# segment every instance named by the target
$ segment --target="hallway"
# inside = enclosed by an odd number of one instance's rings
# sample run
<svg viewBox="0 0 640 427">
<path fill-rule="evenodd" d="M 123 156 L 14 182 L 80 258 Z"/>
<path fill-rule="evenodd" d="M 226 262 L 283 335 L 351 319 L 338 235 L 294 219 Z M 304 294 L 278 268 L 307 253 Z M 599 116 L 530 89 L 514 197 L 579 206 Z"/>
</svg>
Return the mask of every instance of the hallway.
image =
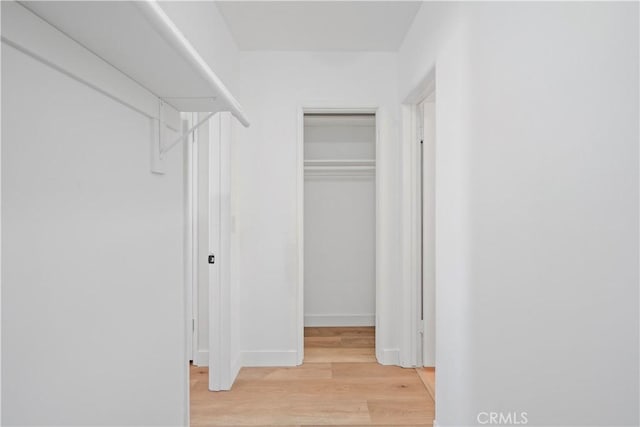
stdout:
<svg viewBox="0 0 640 427">
<path fill-rule="evenodd" d="M 243 368 L 230 392 L 211 393 L 207 390 L 208 368 L 191 367 L 191 426 L 309 426 L 314 425 L 359 426 L 369 425 L 386 426 L 432 426 L 434 414 L 434 403 L 415 370 L 380 365 L 375 362 L 374 328 L 305 328 L 305 362 L 301 367 L 283 368 Z"/>
</svg>

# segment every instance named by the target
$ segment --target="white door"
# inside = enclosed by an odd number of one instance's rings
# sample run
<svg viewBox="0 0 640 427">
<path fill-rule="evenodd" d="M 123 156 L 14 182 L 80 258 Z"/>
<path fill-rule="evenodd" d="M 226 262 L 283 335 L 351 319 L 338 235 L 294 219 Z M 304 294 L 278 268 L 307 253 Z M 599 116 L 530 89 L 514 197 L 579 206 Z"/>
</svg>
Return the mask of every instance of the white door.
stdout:
<svg viewBox="0 0 640 427">
<path fill-rule="evenodd" d="M 436 343 L 435 332 L 435 223 L 435 116 L 435 102 L 425 101 L 421 106 L 423 117 L 422 126 L 422 212 L 422 289 L 423 307 L 422 311 L 423 327 L 423 366 L 430 367 L 435 367 L 435 347 Z"/>
<path fill-rule="evenodd" d="M 210 391 L 230 390 L 239 369 L 239 353 L 237 343 L 238 337 L 233 332 L 238 325 L 231 322 L 236 320 L 232 316 L 238 312 L 232 299 L 231 278 L 231 158 L 231 115 L 227 113 L 218 113 L 209 121 L 209 225 L 208 229 L 209 251 L 206 262 L 209 266 L 209 387 Z"/>
</svg>

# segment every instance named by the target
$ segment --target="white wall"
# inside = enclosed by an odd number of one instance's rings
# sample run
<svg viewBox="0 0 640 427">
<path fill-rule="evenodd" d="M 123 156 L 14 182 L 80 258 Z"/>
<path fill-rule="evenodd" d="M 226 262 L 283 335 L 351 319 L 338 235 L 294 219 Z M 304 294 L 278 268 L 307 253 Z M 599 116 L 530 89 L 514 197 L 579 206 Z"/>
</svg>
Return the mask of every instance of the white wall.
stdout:
<svg viewBox="0 0 640 427">
<path fill-rule="evenodd" d="M 184 330 L 182 244 L 182 161 L 180 150 L 173 150 L 167 160 L 167 174 L 160 176 L 149 173 L 150 120 L 3 44 L 2 49 L 2 173 L 3 237 L 2 316 L 3 425 L 183 425 L 186 418 L 186 381 L 184 365 Z"/>
<path fill-rule="evenodd" d="M 399 160 L 397 129 L 396 55 L 387 53 L 330 53 L 242 52 L 240 66 L 240 98 L 253 123 L 250 128 L 241 130 L 235 167 L 237 172 L 237 192 L 242 198 L 238 202 L 237 228 L 239 232 L 240 252 L 242 322 L 242 345 L 246 364 L 295 364 L 298 329 L 296 325 L 297 311 L 297 184 L 297 124 L 299 107 L 322 103 L 337 106 L 379 106 L 381 140 L 377 171 L 383 178 L 380 219 L 392 229 L 397 223 L 398 191 L 394 191 L 399 181 L 396 166 Z M 378 327 L 385 337 L 378 345 L 383 353 L 378 357 L 395 362 L 397 345 L 393 331 L 397 324 L 395 318 L 397 275 L 399 271 L 398 234 L 391 231 L 381 237 L 381 257 L 388 266 L 378 278 L 386 289 L 380 298 L 385 304 L 378 308 L 378 314 L 388 314 L 389 323 Z"/>
<path fill-rule="evenodd" d="M 435 63 L 437 155 L 437 375 L 436 418 L 440 426 L 476 425 L 479 411 L 528 412 L 529 425 L 638 425 L 638 4 L 595 3 L 479 3 L 454 6 L 425 4 L 413 24 L 399 55 L 403 97 Z M 428 24 L 443 18 L 437 27 Z"/>
<path fill-rule="evenodd" d="M 305 120 L 304 139 L 304 154 L 305 160 L 320 160 L 333 159 L 352 160 L 375 159 L 375 117 L 355 119 L 344 118 L 340 119 L 333 119 L 322 117 L 317 117 L 310 120 L 307 116 Z M 372 125 L 367 125 L 365 121 L 370 121 Z"/>
<path fill-rule="evenodd" d="M 336 169 L 331 172 L 318 173 L 312 170 L 305 172 L 304 193 L 304 326 L 375 326 L 375 171 L 365 174 Z M 306 117 L 304 132 L 304 160 L 375 159 L 375 117 L 354 123 L 349 117 L 339 118 L 310 118 Z"/>
</svg>

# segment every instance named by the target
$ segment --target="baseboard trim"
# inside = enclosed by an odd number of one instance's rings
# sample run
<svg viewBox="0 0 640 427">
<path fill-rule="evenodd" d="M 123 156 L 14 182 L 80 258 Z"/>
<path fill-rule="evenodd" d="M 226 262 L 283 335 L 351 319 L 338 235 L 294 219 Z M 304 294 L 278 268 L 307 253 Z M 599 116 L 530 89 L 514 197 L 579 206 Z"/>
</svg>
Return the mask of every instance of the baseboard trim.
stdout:
<svg viewBox="0 0 640 427">
<path fill-rule="evenodd" d="M 304 316 L 304 326 L 311 327 L 325 327 L 348 326 L 354 327 L 359 326 L 375 326 L 375 314 L 344 314 L 340 315 L 326 314 L 313 314 Z"/>
<path fill-rule="evenodd" d="M 380 353 L 377 356 L 379 363 L 383 365 L 391 365 L 400 366 L 400 349 L 382 349 Z"/>
<path fill-rule="evenodd" d="M 285 350 L 283 351 L 243 351 L 241 355 L 242 365 L 244 367 L 263 367 L 286 366 L 296 366 L 297 356 L 297 351 L 293 350 Z"/>
<path fill-rule="evenodd" d="M 200 350 L 196 354 L 194 358 L 193 363 L 195 366 L 202 367 L 208 367 L 209 361 L 209 352 Z"/>
</svg>

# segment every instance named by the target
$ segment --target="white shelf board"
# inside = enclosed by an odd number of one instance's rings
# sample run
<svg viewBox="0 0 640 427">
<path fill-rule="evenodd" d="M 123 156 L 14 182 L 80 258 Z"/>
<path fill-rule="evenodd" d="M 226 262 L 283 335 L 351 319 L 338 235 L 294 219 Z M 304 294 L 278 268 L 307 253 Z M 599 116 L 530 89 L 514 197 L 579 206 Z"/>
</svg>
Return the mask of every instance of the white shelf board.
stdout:
<svg viewBox="0 0 640 427">
<path fill-rule="evenodd" d="M 21 2 L 23 6 L 122 72 L 178 111 L 191 112 L 208 112 L 229 111 L 246 127 L 249 123 L 239 104 L 225 86 L 155 1 L 53 1 Z"/>
</svg>

